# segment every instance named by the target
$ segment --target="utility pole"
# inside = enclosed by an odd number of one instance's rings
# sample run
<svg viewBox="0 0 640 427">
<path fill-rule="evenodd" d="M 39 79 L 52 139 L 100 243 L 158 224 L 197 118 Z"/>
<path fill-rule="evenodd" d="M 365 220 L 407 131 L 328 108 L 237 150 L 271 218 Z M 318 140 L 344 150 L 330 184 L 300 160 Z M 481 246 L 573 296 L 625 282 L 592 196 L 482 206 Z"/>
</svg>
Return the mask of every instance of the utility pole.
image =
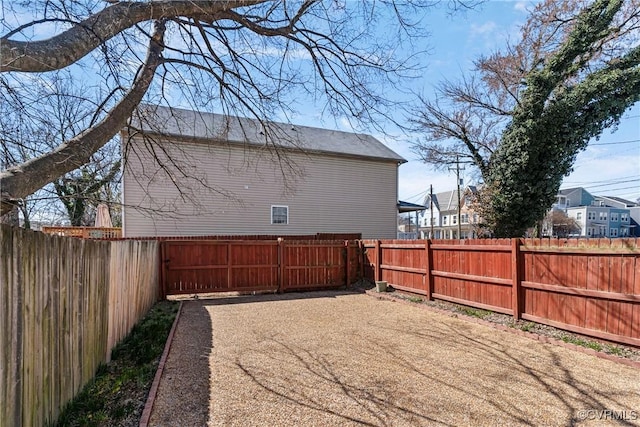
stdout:
<svg viewBox="0 0 640 427">
<path fill-rule="evenodd" d="M 457 184 L 457 223 L 458 239 L 461 239 L 461 202 L 460 185 L 461 187 L 460 170 L 464 171 L 466 168 L 460 168 L 459 156 L 456 156 L 456 166 L 455 168 Z M 449 168 L 450 171 L 454 170 L 453 168 Z"/>
<path fill-rule="evenodd" d="M 434 223 L 433 206 L 433 187 L 434 186 L 430 185 L 430 234 L 429 238 L 434 240 L 434 226 L 433 221 Z"/>
</svg>

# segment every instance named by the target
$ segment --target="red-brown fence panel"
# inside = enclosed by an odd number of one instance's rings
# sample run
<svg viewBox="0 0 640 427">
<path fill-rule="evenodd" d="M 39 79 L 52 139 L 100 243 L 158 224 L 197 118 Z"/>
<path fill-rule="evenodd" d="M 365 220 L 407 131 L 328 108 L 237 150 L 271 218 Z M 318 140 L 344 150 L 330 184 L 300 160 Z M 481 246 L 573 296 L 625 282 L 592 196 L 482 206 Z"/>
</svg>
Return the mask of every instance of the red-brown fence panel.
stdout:
<svg viewBox="0 0 640 427">
<path fill-rule="evenodd" d="M 522 247 L 523 279 L 523 309 L 522 318 L 592 336 L 618 342 L 640 346 L 640 252 L 634 239 L 617 239 L 561 240 L 555 239 L 539 240 L 527 239 Z"/>
<path fill-rule="evenodd" d="M 362 240 L 361 242 L 362 258 L 361 263 L 362 265 L 361 269 L 363 278 L 372 281 L 376 280 L 375 274 L 375 269 L 378 264 L 378 255 L 376 243 L 376 240 Z"/>
<path fill-rule="evenodd" d="M 512 315 L 512 290 L 513 284 L 511 254 L 512 248 L 508 239 L 502 240 L 445 240 L 432 242 L 431 249 L 433 258 L 431 272 L 433 279 L 433 286 L 432 297 L 452 302 L 464 304 Z"/>
<path fill-rule="evenodd" d="M 638 239 L 501 239 L 497 240 L 434 240 L 430 241 L 376 240 L 363 241 L 362 268 L 365 277 L 371 280 L 384 280 L 397 289 L 426 295 L 428 299 L 435 298 L 512 315 L 517 319 L 521 318 L 612 341 L 640 346 L 640 252 Z"/>
<path fill-rule="evenodd" d="M 346 255 L 347 250 L 344 241 L 297 241 L 281 240 L 283 258 L 281 260 L 282 278 L 281 291 L 339 288 L 347 284 Z"/>
<path fill-rule="evenodd" d="M 188 241 L 162 241 L 164 271 L 163 278 L 165 295 L 213 292 L 273 291 L 278 290 L 278 241 L 215 241 L 190 240 Z"/>
<path fill-rule="evenodd" d="M 428 292 L 428 284 L 426 266 L 427 258 L 426 241 L 422 240 L 385 240 L 380 243 L 381 253 L 381 263 L 380 267 L 381 273 L 379 280 L 387 281 L 391 285 L 396 288 L 426 295 Z"/>
<path fill-rule="evenodd" d="M 314 240 L 294 241 L 280 240 L 264 240 L 249 241 L 233 240 L 228 241 L 216 240 L 177 240 L 161 242 L 163 266 L 162 271 L 163 290 L 165 295 L 223 292 L 282 291 L 321 289 L 333 289 L 345 286 L 358 280 L 360 270 L 359 263 L 359 246 L 357 241 L 324 241 Z"/>
</svg>

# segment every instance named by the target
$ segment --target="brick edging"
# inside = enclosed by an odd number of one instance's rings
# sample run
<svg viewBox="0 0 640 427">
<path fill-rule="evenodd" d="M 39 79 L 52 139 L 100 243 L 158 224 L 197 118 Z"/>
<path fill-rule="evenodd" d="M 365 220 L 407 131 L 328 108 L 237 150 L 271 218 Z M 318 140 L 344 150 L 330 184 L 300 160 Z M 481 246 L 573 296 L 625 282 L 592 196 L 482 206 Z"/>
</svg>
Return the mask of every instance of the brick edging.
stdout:
<svg viewBox="0 0 640 427">
<path fill-rule="evenodd" d="M 140 421 L 139 427 L 148 427 L 148 425 L 160 382 L 166 362 L 174 337 L 176 327 L 180 317 L 183 305 L 183 302 L 180 302 L 180 305 L 167 339 L 163 352 L 158 365 L 150 391 L 145 404 Z"/>
<path fill-rule="evenodd" d="M 456 317 L 465 321 L 487 326 L 517 335 L 542 342 L 560 346 L 607 360 L 626 365 L 635 368 L 640 369 L 640 361 L 636 361 L 601 352 L 580 346 L 550 337 L 525 331 L 500 324 L 460 314 Z M 453 312 L 424 304 L 417 304 L 395 296 L 389 293 L 380 293 L 373 290 L 366 290 L 365 293 L 374 298 L 392 301 L 435 312 L 452 317 Z"/>
</svg>

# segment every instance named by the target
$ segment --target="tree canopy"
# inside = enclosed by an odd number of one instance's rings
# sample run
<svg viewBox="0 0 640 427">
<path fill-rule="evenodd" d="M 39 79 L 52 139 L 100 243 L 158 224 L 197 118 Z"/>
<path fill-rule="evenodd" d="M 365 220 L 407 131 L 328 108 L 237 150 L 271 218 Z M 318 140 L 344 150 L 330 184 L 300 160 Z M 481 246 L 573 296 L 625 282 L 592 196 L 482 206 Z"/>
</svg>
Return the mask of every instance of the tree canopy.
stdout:
<svg viewBox="0 0 640 427">
<path fill-rule="evenodd" d="M 439 167 L 459 156 L 474 164 L 481 173 L 484 184 L 481 212 L 489 228 L 499 237 L 517 237 L 543 218 L 553 202 L 563 178 L 570 173 L 577 154 L 605 129 L 618 123 L 623 113 L 640 99 L 640 2 L 636 0 L 555 1 L 547 0 L 536 5 L 522 29 L 519 42 L 491 55 L 477 59 L 474 75 L 459 82 L 443 82 L 438 89 L 439 98 L 433 102 L 425 100 L 414 118 L 417 128 L 425 132 L 426 138 L 414 146 L 423 161 Z"/>
<path fill-rule="evenodd" d="M 375 126 L 380 117 L 391 117 L 391 108 L 395 102 L 388 94 L 402 90 L 399 82 L 416 76 L 415 55 L 422 53 L 420 47 L 406 41 L 425 35 L 420 23 L 423 12 L 433 5 L 432 1 L 371 1 L 171 0 L 105 2 L 93 0 L 42 0 L 26 2 L 2 2 L 3 14 L 0 42 L 0 113 L 19 118 L 16 122 L 23 131 L 42 115 L 40 101 L 53 95 L 92 103 L 93 111 L 84 128 L 53 147 L 42 144 L 35 155 L 8 163 L 0 174 L 1 213 L 8 212 L 20 200 L 66 173 L 82 166 L 123 128 L 140 102 L 187 106 L 198 109 L 252 116 L 265 121 L 292 115 L 302 102 L 313 102 L 322 112 Z M 5 153 L 14 153 L 23 143 L 4 122 L 0 134 Z M 74 85 L 84 85 L 83 94 L 53 86 L 51 81 L 62 78 Z M 450 3 L 468 6 L 474 1 Z"/>
</svg>

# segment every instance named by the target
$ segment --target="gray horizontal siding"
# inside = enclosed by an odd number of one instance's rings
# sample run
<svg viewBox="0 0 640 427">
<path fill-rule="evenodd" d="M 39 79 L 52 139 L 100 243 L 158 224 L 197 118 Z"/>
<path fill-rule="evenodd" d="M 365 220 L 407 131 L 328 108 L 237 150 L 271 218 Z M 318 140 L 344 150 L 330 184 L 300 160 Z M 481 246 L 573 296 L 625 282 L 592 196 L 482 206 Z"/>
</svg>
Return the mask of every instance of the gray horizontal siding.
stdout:
<svg viewBox="0 0 640 427">
<path fill-rule="evenodd" d="M 125 167 L 123 197 L 125 205 L 124 220 L 124 233 L 126 237 L 234 234 L 268 234 L 361 233 L 366 238 L 394 238 L 396 233 L 397 163 L 346 158 L 313 154 L 287 153 L 285 158 L 279 159 L 266 150 L 190 143 L 162 144 L 171 156 L 189 176 L 184 178 L 175 166 L 168 169 L 173 178 L 161 169 L 157 161 L 134 138 L 132 142 L 135 153 L 129 153 Z M 272 225 L 271 222 L 271 205 L 289 205 L 289 225 Z"/>
</svg>

